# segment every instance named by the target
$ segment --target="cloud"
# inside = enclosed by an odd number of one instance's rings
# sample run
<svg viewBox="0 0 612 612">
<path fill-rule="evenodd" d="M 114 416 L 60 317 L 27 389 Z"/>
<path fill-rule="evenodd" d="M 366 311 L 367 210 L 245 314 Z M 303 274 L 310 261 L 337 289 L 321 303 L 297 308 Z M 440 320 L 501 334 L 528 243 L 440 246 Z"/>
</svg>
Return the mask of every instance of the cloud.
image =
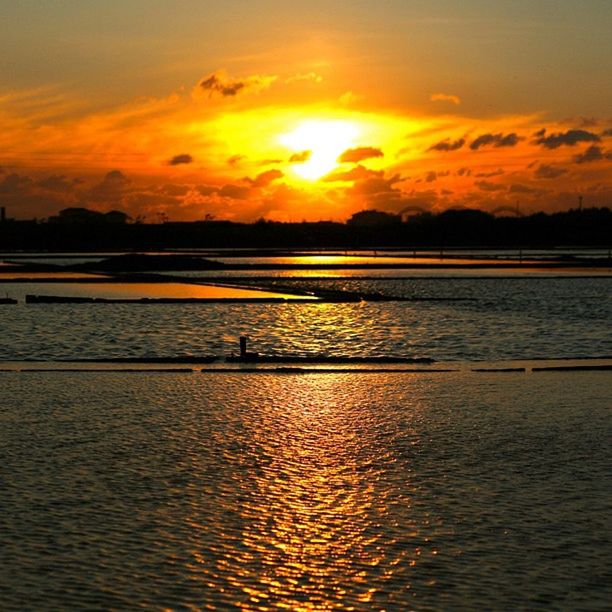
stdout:
<svg viewBox="0 0 612 612">
<path fill-rule="evenodd" d="M 189 154 L 178 154 L 171 158 L 168 162 L 169 165 L 174 166 L 184 164 L 189 164 L 193 162 L 193 157 Z"/>
<path fill-rule="evenodd" d="M 222 197 L 239 200 L 243 200 L 247 199 L 250 193 L 250 187 L 248 186 L 232 184 L 225 184 L 222 188 L 218 190 L 218 194 Z"/>
<path fill-rule="evenodd" d="M 293 154 L 289 159 L 289 163 L 303 163 L 309 160 L 312 154 L 311 150 L 306 150 Z"/>
<path fill-rule="evenodd" d="M 255 187 L 265 187 L 274 181 L 283 177 L 284 176 L 283 172 L 277 169 L 272 169 L 257 175 L 255 179 L 245 179 L 249 182 Z"/>
<path fill-rule="evenodd" d="M 459 105 L 461 103 L 461 99 L 457 95 L 441 93 L 435 93 L 430 95 L 430 101 L 435 102 L 449 102 L 455 105 Z"/>
<path fill-rule="evenodd" d="M 89 192 L 89 198 L 96 202 L 100 202 L 117 203 L 122 199 L 126 192 L 130 183 L 130 179 L 123 174 L 120 170 L 112 170 L 107 173 L 102 181 L 93 187 Z"/>
<path fill-rule="evenodd" d="M 208 185 L 197 185 L 195 188 L 196 191 L 201 194 L 201 195 L 206 197 L 214 194 L 218 192 L 218 188 L 214 186 Z"/>
<path fill-rule="evenodd" d="M 604 152 L 602 148 L 596 145 L 592 145 L 583 152 L 573 157 L 573 161 L 578 164 L 586 163 L 604 160 L 612 160 L 612 151 Z"/>
<path fill-rule="evenodd" d="M 233 167 L 237 166 L 238 165 L 247 158 L 246 157 L 246 156 L 239 154 L 235 154 L 237 155 L 233 155 L 227 159 L 227 164 Z"/>
<path fill-rule="evenodd" d="M 38 187 L 49 191 L 60 192 L 68 192 L 73 190 L 75 185 L 75 181 L 69 180 L 64 175 L 51 175 L 40 180 L 36 183 Z"/>
<path fill-rule="evenodd" d="M 433 182 L 440 178 L 448 176 L 451 173 L 448 171 L 430 171 L 425 174 L 424 181 L 428 183 Z M 416 182 L 420 182 L 420 179 L 416 181 Z"/>
<path fill-rule="evenodd" d="M 457 140 L 452 142 L 448 138 L 430 147 L 428 151 L 434 150 L 444 152 L 450 151 L 454 151 L 462 148 L 465 143 L 465 139 L 463 138 Z"/>
<path fill-rule="evenodd" d="M 367 159 L 381 157 L 385 156 L 384 155 L 381 149 L 372 147 L 356 147 L 358 148 L 349 149 L 343 152 L 339 157 L 337 161 L 341 163 L 357 163 Z"/>
<path fill-rule="evenodd" d="M 473 173 L 472 172 L 469 168 L 464 167 L 457 169 L 456 174 L 459 176 L 469 176 Z"/>
<path fill-rule="evenodd" d="M 483 191 L 492 192 L 504 190 L 506 188 L 500 184 L 483 180 L 481 181 L 476 181 L 475 186 L 479 189 Z"/>
<path fill-rule="evenodd" d="M 159 191 L 161 194 L 175 197 L 184 196 L 190 191 L 190 187 L 186 185 L 178 184 L 166 184 L 159 188 Z"/>
<path fill-rule="evenodd" d="M 7 174 L 0 183 L 0 193 L 5 194 L 15 194 L 22 193 L 31 184 L 32 180 L 28 177 L 19 175 L 15 173 Z"/>
<path fill-rule="evenodd" d="M 354 186 L 349 191 L 350 193 L 371 196 L 369 197 L 376 196 L 383 194 L 387 197 L 391 196 L 395 197 L 399 197 L 401 194 L 400 190 L 393 187 L 394 184 L 402 180 L 399 174 L 394 175 L 389 178 L 384 178 L 381 171 L 381 174 L 375 177 L 367 178 L 364 180 L 356 182 Z"/>
<path fill-rule="evenodd" d="M 612 137 L 612 128 L 611 128 L 603 131 L 601 134 L 602 137 Z"/>
<path fill-rule="evenodd" d="M 497 134 L 483 134 L 478 137 L 469 145 L 472 150 L 477 150 L 484 146 L 492 146 L 497 148 L 504 147 L 512 147 L 517 145 L 520 139 L 516 133 L 510 133 L 504 136 L 501 132 Z"/>
<path fill-rule="evenodd" d="M 287 84 L 290 84 L 298 82 L 311 81 L 316 83 L 320 83 L 323 81 L 323 77 L 319 74 L 313 71 L 306 73 L 299 73 L 286 78 L 284 82 Z"/>
<path fill-rule="evenodd" d="M 566 173 L 567 173 L 567 169 L 557 166 L 546 164 L 540 164 L 534 172 L 535 178 L 540 179 L 554 179 Z"/>
<path fill-rule="evenodd" d="M 570 147 L 582 142 L 600 142 L 601 138 L 597 134 L 583 130 L 570 130 L 566 132 L 553 133 L 547 136 L 545 129 L 536 132 L 534 143 L 548 149 L 555 149 L 565 145 Z"/>
<path fill-rule="evenodd" d="M 328 182 L 340 181 L 349 182 L 359 181 L 374 178 L 381 178 L 385 175 L 383 171 L 376 171 L 370 170 L 359 164 L 346 171 L 342 170 L 337 170 L 330 173 L 323 178 L 323 181 Z"/>
<path fill-rule="evenodd" d="M 492 171 L 476 173 L 474 176 L 478 178 L 488 178 L 505 174 L 505 172 L 503 169 L 499 168 L 499 169 Z"/>
<path fill-rule="evenodd" d="M 509 192 L 515 194 L 537 194 L 542 193 L 542 189 L 535 188 L 521 184 L 515 183 L 510 186 Z"/>
<path fill-rule="evenodd" d="M 218 94 L 224 97 L 233 97 L 243 93 L 252 92 L 259 92 L 270 87 L 277 77 L 271 76 L 255 75 L 240 79 L 230 77 L 224 70 L 219 70 L 209 75 L 200 81 L 199 88 L 203 91 L 208 92 L 210 96 Z"/>
</svg>

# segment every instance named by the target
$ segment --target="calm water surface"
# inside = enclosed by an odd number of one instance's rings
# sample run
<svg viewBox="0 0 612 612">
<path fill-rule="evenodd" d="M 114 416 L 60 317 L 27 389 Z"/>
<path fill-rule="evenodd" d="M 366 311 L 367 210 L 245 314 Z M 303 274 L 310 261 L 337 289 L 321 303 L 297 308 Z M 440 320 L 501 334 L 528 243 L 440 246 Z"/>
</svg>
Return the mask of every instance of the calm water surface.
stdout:
<svg viewBox="0 0 612 612">
<path fill-rule="evenodd" d="M 515 374 L 344 374 L 314 375 L 236 374 L 0 373 L 0 505 L 4 522 L 0 534 L 0 608 L 7 610 L 40 609 L 322 609 L 608 609 L 612 596 L 610 522 L 611 509 L 610 372 Z"/>
</svg>

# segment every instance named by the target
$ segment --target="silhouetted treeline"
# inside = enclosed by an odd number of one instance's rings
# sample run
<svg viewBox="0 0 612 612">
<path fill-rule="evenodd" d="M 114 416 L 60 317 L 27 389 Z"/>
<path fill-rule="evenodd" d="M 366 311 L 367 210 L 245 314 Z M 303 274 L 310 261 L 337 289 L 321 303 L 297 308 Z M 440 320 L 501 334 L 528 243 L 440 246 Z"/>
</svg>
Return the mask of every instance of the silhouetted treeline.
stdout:
<svg viewBox="0 0 612 612">
<path fill-rule="evenodd" d="M 363 211 L 354 215 L 346 223 L 328 222 L 285 223 L 264 221 L 248 224 L 214 220 L 188 223 L 169 222 L 157 224 L 128 223 L 114 215 L 112 219 L 80 214 L 78 220 L 71 214 L 57 216 L 52 222 L 8 221 L 0 222 L 0 250 L 24 249 L 29 250 L 146 250 L 188 248 L 298 247 L 303 248 L 341 247 L 352 248 L 383 247 L 516 247 L 599 246 L 608 248 L 612 243 L 612 211 L 608 208 L 592 208 L 549 214 L 541 213 L 520 217 L 497 217 L 478 210 L 451 210 L 438 214 L 422 213 L 403 220 L 399 216 L 377 211 Z"/>
</svg>

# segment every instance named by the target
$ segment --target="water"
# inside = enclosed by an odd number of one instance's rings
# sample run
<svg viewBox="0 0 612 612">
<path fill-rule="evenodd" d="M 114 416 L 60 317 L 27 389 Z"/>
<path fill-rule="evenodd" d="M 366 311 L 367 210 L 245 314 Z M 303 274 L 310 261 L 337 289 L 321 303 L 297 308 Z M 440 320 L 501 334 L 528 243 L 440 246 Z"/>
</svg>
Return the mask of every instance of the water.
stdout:
<svg viewBox="0 0 612 612">
<path fill-rule="evenodd" d="M 9 373 L 0 373 L 1 505 L 5 521 L 0 534 L 0 607 L 5 610 L 40 609 L 400 609 L 607 609 L 612 595 L 609 517 L 612 509 L 609 372 L 573 373 L 568 385 L 561 374 L 339 374 L 315 375 L 233 374 Z"/>
<path fill-rule="evenodd" d="M 252 281 L 274 291 L 337 289 L 444 301 L 409 302 L 246 304 L 24 304 L 24 294 L 89 295 L 143 290 L 133 285 L 67 283 L 3 283 L 0 290 L 21 300 L 18 305 L 0 306 L 0 509 L 0 610 L 113 609 L 372 610 L 493 609 L 608 609 L 612 598 L 611 483 L 611 372 L 471 373 L 475 362 L 517 365 L 507 360 L 612 357 L 612 278 L 488 270 L 488 276 L 423 270 L 408 277 L 355 278 L 315 279 L 302 270 L 283 278 Z M 240 334 L 249 335 L 251 348 L 266 354 L 431 357 L 451 365 L 457 372 L 292 374 L 14 371 L 33 365 L 8 363 L 34 359 L 53 369 L 53 360 L 227 354 L 236 350 Z M 203 291 L 198 285 L 153 285 L 146 291 Z"/>
<path fill-rule="evenodd" d="M 302 289 L 331 288 L 413 297 L 446 298 L 470 298 L 466 301 L 323 304 L 301 304 L 71 305 L 67 304 L 0 306 L 2 333 L 0 360 L 102 358 L 109 357 L 167 357 L 181 355 L 225 355 L 237 349 L 237 337 L 242 334 L 250 336 L 252 349 L 260 352 L 304 355 L 319 354 L 356 356 L 385 355 L 428 357 L 442 361 L 612 357 L 612 278 L 538 277 L 494 278 L 437 278 L 424 279 L 324 280 L 284 279 L 270 285 L 272 289 L 298 288 Z M 26 293 L 73 295 L 87 286 L 76 284 L 6 284 L 1 289 L 22 300 Z M 104 291 L 105 285 L 97 285 L 97 291 Z"/>
</svg>

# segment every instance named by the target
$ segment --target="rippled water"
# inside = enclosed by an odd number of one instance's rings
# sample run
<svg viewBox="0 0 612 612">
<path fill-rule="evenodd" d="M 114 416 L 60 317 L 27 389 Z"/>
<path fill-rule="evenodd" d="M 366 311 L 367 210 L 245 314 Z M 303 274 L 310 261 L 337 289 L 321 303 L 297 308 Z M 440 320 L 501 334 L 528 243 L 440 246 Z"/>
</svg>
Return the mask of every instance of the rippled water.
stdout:
<svg viewBox="0 0 612 612">
<path fill-rule="evenodd" d="M 350 355 L 388 355 L 429 357 L 439 360 L 490 360 L 547 358 L 612 357 L 612 278 L 460 278 L 359 280 L 347 279 L 308 281 L 302 279 L 280 280 L 271 287 L 328 288 L 425 298 L 470 298 L 466 301 L 317 304 L 73 305 L 68 304 L 0 306 L 2 333 L 0 360 L 170 356 L 211 354 L 225 355 L 236 350 L 238 335 L 249 335 L 253 349 L 263 353 Z M 80 285 L 6 284 L 13 296 L 22 299 L 26 293 L 70 294 Z"/>
<path fill-rule="evenodd" d="M 0 373 L 0 505 L 4 522 L 0 534 L 0 609 L 360 609 L 606 609 L 612 597 L 609 517 L 611 512 L 610 373 L 574 373 L 568 385 L 560 374 L 347 374 L 307 375 L 32 373 Z"/>
</svg>

